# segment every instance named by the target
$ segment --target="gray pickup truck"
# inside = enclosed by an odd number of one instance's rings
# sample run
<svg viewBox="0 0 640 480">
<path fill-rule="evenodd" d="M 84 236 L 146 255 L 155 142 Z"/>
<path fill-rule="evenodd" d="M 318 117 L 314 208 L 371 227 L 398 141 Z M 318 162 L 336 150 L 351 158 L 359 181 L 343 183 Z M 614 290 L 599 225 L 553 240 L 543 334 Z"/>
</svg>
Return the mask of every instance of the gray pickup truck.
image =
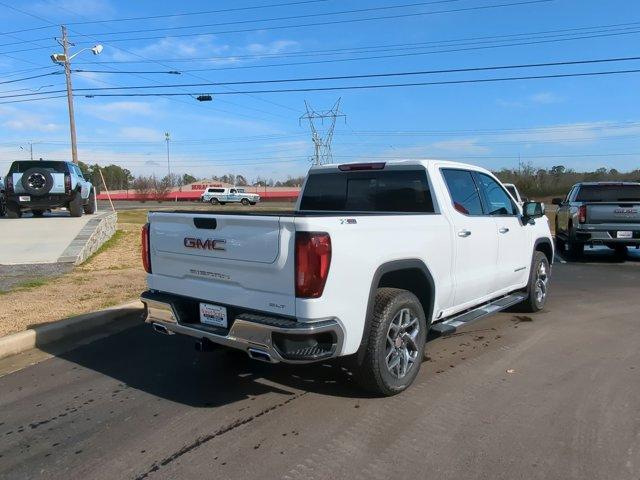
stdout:
<svg viewBox="0 0 640 480">
<path fill-rule="evenodd" d="M 31 211 L 34 216 L 42 216 L 45 211 L 57 208 L 67 208 L 72 217 L 80 217 L 83 213 L 92 214 L 96 212 L 96 197 L 93 185 L 85 178 L 78 166 L 70 162 L 40 160 L 42 161 L 13 161 L 4 183 L 7 215 L 11 218 L 21 218 L 23 211 Z"/>
<path fill-rule="evenodd" d="M 567 251 L 573 257 L 581 257 L 585 245 L 601 244 L 615 250 L 618 255 L 626 256 L 628 246 L 640 248 L 640 183 L 624 182 L 583 182 L 573 186 L 565 198 L 554 198 L 552 203 L 558 206 L 555 223 L 556 241 L 559 252 Z"/>
</svg>

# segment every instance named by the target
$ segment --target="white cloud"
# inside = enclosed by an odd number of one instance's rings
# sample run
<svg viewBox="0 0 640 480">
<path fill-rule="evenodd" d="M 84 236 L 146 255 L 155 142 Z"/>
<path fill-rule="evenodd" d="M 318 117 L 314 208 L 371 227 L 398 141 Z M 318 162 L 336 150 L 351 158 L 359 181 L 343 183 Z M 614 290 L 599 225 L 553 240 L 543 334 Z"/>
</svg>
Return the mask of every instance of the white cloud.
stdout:
<svg viewBox="0 0 640 480">
<path fill-rule="evenodd" d="M 150 128 L 142 127 L 123 127 L 118 131 L 118 136 L 123 139 L 127 139 L 143 141 L 156 141 L 160 142 L 164 141 L 164 134 L 162 131 L 156 130 Z"/>
<path fill-rule="evenodd" d="M 122 101 L 114 102 L 86 107 L 86 113 L 103 120 L 111 122 L 119 122 L 124 119 L 127 119 L 134 116 L 148 116 L 157 115 L 157 110 L 153 108 L 153 104 L 146 102 Z"/>
<path fill-rule="evenodd" d="M 135 60 L 141 57 L 157 59 L 170 64 L 172 59 L 195 58 L 204 59 L 200 62 L 207 65 L 223 65 L 236 64 L 247 61 L 251 61 L 261 57 L 286 52 L 300 45 L 296 41 L 284 39 L 261 43 L 253 42 L 246 45 L 233 45 L 226 43 L 218 43 L 216 35 L 198 35 L 188 39 L 167 37 L 140 48 L 130 49 L 130 53 L 119 50 L 108 52 L 113 60 Z M 246 55 L 258 56 L 250 59 L 241 58 Z M 179 69 L 179 65 L 171 65 L 175 67 Z M 165 62 L 161 59 L 170 59 Z"/>
<path fill-rule="evenodd" d="M 540 92 L 529 97 L 530 101 L 537 104 L 552 104 L 561 102 L 562 98 L 551 92 Z"/>
<path fill-rule="evenodd" d="M 478 139 L 453 139 L 443 141 L 435 142 L 430 145 L 433 148 L 450 153 L 461 154 L 482 154 L 487 153 L 491 150 L 485 146 L 478 145 Z"/>
<path fill-rule="evenodd" d="M 2 126 L 8 129 L 22 132 L 26 131 L 43 132 L 53 132 L 59 130 L 64 127 L 60 124 L 47 121 L 46 117 L 42 115 L 19 112 L 14 112 L 9 115 L 11 119 L 2 122 Z"/>
<path fill-rule="evenodd" d="M 543 105 L 547 105 L 560 103 L 565 99 L 552 92 L 540 92 L 527 96 L 526 97 L 517 99 L 497 99 L 496 104 L 501 107 L 508 108 L 522 108 Z"/>
</svg>

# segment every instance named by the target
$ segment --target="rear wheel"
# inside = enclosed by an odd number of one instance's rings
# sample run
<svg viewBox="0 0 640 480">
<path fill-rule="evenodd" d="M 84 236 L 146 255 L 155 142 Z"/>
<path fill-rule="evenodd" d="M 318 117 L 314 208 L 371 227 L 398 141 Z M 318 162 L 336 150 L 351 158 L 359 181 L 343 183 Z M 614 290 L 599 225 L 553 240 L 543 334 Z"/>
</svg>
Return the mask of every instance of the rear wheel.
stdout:
<svg viewBox="0 0 640 480">
<path fill-rule="evenodd" d="M 248 199 L 244 198 L 241 200 L 241 204 L 244 206 L 248 206 L 250 203 Z"/>
<path fill-rule="evenodd" d="M 567 248 L 567 252 L 571 259 L 579 259 L 583 256 L 584 252 L 584 243 L 577 241 L 575 237 L 575 233 L 571 226 L 568 235 Z"/>
<path fill-rule="evenodd" d="M 546 302 L 548 290 L 548 286 L 550 275 L 550 268 L 549 261 L 544 253 L 539 251 L 535 251 L 533 256 L 528 285 L 526 291 L 527 297 L 521 305 L 523 311 L 532 313 L 540 311 L 544 306 Z"/>
<path fill-rule="evenodd" d="M 412 384 L 419 371 L 424 354 L 427 330 L 427 323 L 421 303 L 414 294 L 405 290 L 390 288 L 382 288 L 377 291 L 369 332 L 364 333 L 368 336 L 364 358 L 356 370 L 359 383 L 366 389 L 379 395 L 390 396 L 400 393 Z"/>
<path fill-rule="evenodd" d="M 623 261 L 625 260 L 627 256 L 628 250 L 626 245 L 615 245 L 614 247 L 615 255 L 618 260 Z"/>
<path fill-rule="evenodd" d="M 211 198 L 209 202 L 210 202 L 211 205 L 218 205 L 220 203 L 217 198 Z"/>
<path fill-rule="evenodd" d="M 8 218 L 14 219 L 21 218 L 22 214 L 22 212 L 18 204 L 12 203 L 13 202 L 8 202 L 6 206 L 6 210 Z"/>
<path fill-rule="evenodd" d="M 89 194 L 89 197 L 86 205 L 84 205 L 84 213 L 87 214 L 94 214 L 96 211 L 96 198 L 95 191 L 92 189 Z"/>
<path fill-rule="evenodd" d="M 83 209 L 84 207 L 82 203 L 82 199 L 78 191 L 73 200 L 69 204 L 68 208 L 70 213 L 72 217 L 81 217 L 83 213 Z"/>
</svg>

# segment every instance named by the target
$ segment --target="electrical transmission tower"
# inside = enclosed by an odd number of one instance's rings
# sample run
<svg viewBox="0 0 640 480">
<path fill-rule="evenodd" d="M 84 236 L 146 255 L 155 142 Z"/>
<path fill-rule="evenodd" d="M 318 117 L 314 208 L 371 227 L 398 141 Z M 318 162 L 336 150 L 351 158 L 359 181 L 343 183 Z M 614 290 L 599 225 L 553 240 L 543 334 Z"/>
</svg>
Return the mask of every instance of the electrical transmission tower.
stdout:
<svg viewBox="0 0 640 480">
<path fill-rule="evenodd" d="M 331 147 L 336 121 L 338 117 L 342 117 L 346 119 L 346 115 L 340 111 L 340 105 L 341 99 L 339 98 L 331 109 L 326 111 L 317 111 L 312 108 L 307 101 L 305 101 L 306 113 L 301 116 L 299 121 L 307 120 L 310 126 L 314 148 L 313 165 L 319 165 L 332 163 L 332 154 Z"/>
</svg>

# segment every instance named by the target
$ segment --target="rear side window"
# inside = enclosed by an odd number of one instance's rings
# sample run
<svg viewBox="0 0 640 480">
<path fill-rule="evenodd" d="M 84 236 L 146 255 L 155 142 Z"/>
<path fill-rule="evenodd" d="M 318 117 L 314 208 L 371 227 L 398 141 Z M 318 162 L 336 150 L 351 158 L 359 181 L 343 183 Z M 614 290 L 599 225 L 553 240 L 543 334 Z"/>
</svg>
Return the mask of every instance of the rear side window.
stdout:
<svg viewBox="0 0 640 480">
<path fill-rule="evenodd" d="M 432 197 L 427 180 L 425 170 L 397 170 L 313 173 L 309 175 L 302 198 L 300 209 L 310 211 L 394 212 L 434 213 L 434 207 Z"/>
<path fill-rule="evenodd" d="M 508 191 L 513 197 L 513 198 L 517 199 L 517 194 L 516 189 L 512 186 L 505 186 L 505 187 Z"/>
<path fill-rule="evenodd" d="M 628 201 L 640 201 L 640 185 L 583 185 L 579 187 L 575 201 L 580 202 L 605 202 Z"/>
<path fill-rule="evenodd" d="M 442 173 L 450 193 L 454 207 L 457 211 L 466 215 L 483 215 L 482 206 L 479 193 L 471 172 L 465 170 L 453 169 L 443 169 Z"/>
<path fill-rule="evenodd" d="M 36 167 L 45 169 L 52 173 L 68 173 L 67 165 L 63 162 L 41 161 L 17 161 L 12 164 L 10 169 L 10 173 L 23 173 L 28 169 Z"/>
<path fill-rule="evenodd" d="M 499 183 L 489 176 L 481 173 L 476 173 L 477 177 L 479 181 L 481 189 L 483 190 L 488 208 L 489 215 L 497 216 L 506 215 L 515 215 L 517 212 L 512 200 Z"/>
<path fill-rule="evenodd" d="M 208 193 L 224 193 L 224 189 L 220 189 L 210 188 L 208 189 Z"/>
</svg>

